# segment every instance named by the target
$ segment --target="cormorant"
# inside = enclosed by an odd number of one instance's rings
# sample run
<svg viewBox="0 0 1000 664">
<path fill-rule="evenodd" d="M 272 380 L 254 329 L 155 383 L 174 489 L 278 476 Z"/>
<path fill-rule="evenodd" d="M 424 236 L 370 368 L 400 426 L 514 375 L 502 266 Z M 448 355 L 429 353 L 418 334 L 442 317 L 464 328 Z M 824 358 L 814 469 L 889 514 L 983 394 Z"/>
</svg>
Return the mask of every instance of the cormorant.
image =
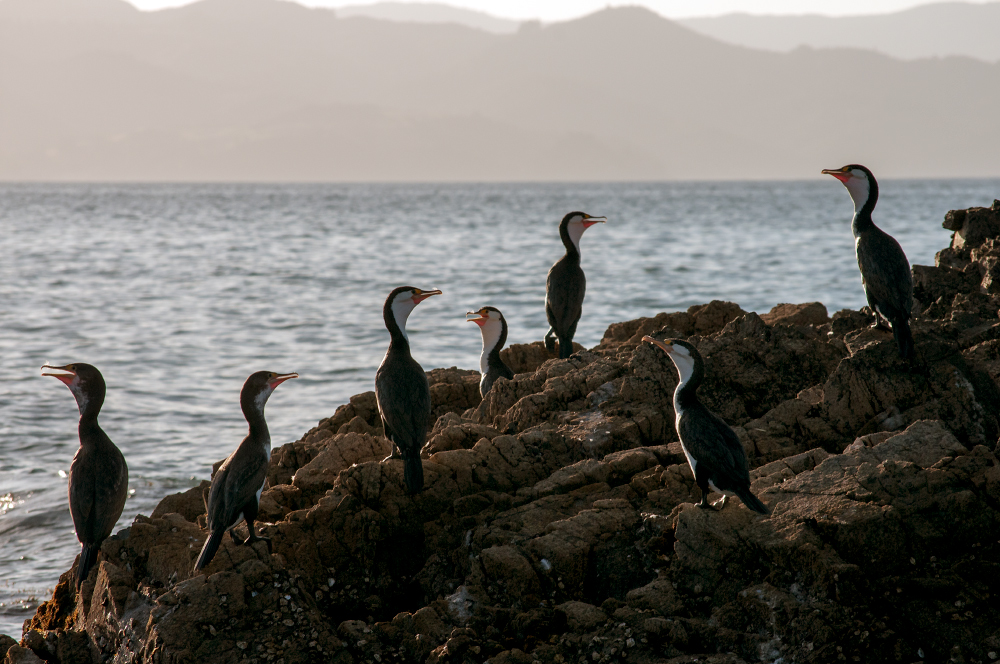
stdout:
<svg viewBox="0 0 1000 664">
<path fill-rule="evenodd" d="M 500 358 L 500 351 L 504 346 L 508 333 L 508 328 L 504 316 L 496 307 L 486 306 L 475 312 L 467 312 L 467 320 L 476 323 L 480 327 L 483 340 L 483 347 L 480 362 L 481 375 L 480 390 L 481 396 L 485 397 L 496 380 L 501 377 L 512 379 L 514 375 L 512 371 Z M 477 318 L 468 318 L 470 316 L 480 316 Z"/>
<path fill-rule="evenodd" d="M 271 548 L 269 539 L 257 535 L 254 530 L 254 522 L 258 514 L 259 502 L 265 483 L 271 448 L 269 432 L 264 416 L 264 407 L 273 390 L 284 381 L 298 377 L 297 373 L 281 374 L 265 371 L 258 371 L 249 376 L 241 390 L 240 403 L 242 411 L 249 425 L 249 432 L 234 452 L 221 464 L 212 480 L 207 507 L 207 525 L 210 533 L 194 566 L 196 572 L 205 568 L 215 555 L 227 530 L 235 543 L 248 545 L 263 540 Z M 242 520 L 246 522 L 249 535 L 242 543 L 232 529 Z"/>
<path fill-rule="evenodd" d="M 80 447 L 74 456 L 69 474 L 68 491 L 70 509 L 76 533 L 82 547 L 76 578 L 76 586 L 78 590 L 97 561 L 102 542 L 110 535 L 123 510 L 128 494 L 128 467 L 123 455 L 98 424 L 98 416 L 106 396 L 106 384 L 100 371 L 90 364 L 75 363 L 60 367 L 45 365 L 41 369 L 54 369 L 65 373 L 46 373 L 42 375 L 55 377 L 68 386 L 75 398 L 80 412 L 79 430 Z"/>
<path fill-rule="evenodd" d="M 697 390 L 704 376 L 704 362 L 696 348 L 687 341 L 675 339 L 662 341 L 644 335 L 643 340 L 661 348 L 672 360 L 679 374 L 679 383 L 674 393 L 675 425 L 682 447 L 698 486 L 702 492 L 702 499 L 696 506 L 710 508 L 708 501 L 709 489 L 736 494 L 748 508 L 765 515 L 769 513 L 767 507 L 751 492 L 747 457 L 744 448 L 733 430 L 719 417 L 707 409 L 697 397 Z"/>
<path fill-rule="evenodd" d="M 915 357 L 914 343 L 909 324 L 912 308 L 913 283 L 909 264 L 904 252 L 897 241 L 874 224 L 871 216 L 878 198 L 878 184 L 870 170 L 862 165 L 852 164 L 835 170 L 825 169 L 821 173 L 832 175 L 843 183 L 849 192 L 855 204 L 855 212 L 852 223 L 852 231 L 855 238 L 857 258 L 868 303 L 875 313 L 874 327 L 883 327 L 882 320 L 887 321 L 891 326 L 900 357 L 912 361 Z"/>
<path fill-rule="evenodd" d="M 551 267 L 547 275 L 545 309 L 550 328 L 545 337 L 545 344 L 550 353 L 555 351 L 555 339 L 559 339 L 559 358 L 568 358 L 572 353 L 572 341 L 581 315 L 586 286 L 585 276 L 580 264 L 580 239 L 587 228 L 594 224 L 606 222 L 606 217 L 594 217 L 583 212 L 576 211 L 568 213 L 562 220 L 559 227 L 560 236 L 566 249 L 566 254 Z"/>
<path fill-rule="evenodd" d="M 386 437 L 394 444 L 394 452 L 386 459 L 401 457 L 404 462 L 404 477 L 409 494 L 417 494 L 423 487 L 423 468 L 420 456 L 431 414 L 431 399 L 428 381 L 422 367 L 412 358 L 405 326 L 409 314 L 421 301 L 442 292 L 438 290 L 427 291 L 403 285 L 391 291 L 383 306 L 383 318 L 390 335 L 390 343 L 386 354 L 376 374 L 375 385 L 376 398 Z"/>
</svg>

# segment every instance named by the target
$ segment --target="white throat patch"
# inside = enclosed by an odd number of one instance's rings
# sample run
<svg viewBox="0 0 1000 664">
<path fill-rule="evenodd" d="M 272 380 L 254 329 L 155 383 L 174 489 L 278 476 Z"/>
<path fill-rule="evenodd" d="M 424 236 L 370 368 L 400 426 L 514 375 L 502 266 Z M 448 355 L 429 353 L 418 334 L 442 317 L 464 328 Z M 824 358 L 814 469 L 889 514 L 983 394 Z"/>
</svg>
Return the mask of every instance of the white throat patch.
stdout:
<svg viewBox="0 0 1000 664">
<path fill-rule="evenodd" d="M 869 197 L 869 182 L 863 171 L 854 170 L 851 176 L 844 184 L 852 198 L 855 205 L 855 213 L 858 213 L 866 203 Z"/>
<path fill-rule="evenodd" d="M 695 364 L 694 358 L 689 353 L 687 349 L 678 345 L 673 345 L 673 351 L 669 355 L 678 371 L 679 377 L 679 382 L 674 394 L 674 400 L 675 412 L 679 419 L 682 410 L 678 407 L 677 398 L 678 394 L 687 383 L 692 376 Z"/>
<path fill-rule="evenodd" d="M 391 306 L 393 316 L 403 335 L 408 341 L 408 336 L 406 330 L 406 323 L 409 315 L 415 307 L 417 303 L 413 301 L 412 293 L 404 291 L 400 293 L 395 297 Z"/>
<path fill-rule="evenodd" d="M 581 217 L 574 217 L 567 225 L 568 235 L 579 253 L 580 251 L 580 240 L 586 228 Z"/>
<path fill-rule="evenodd" d="M 267 389 L 263 390 L 259 393 L 255 399 L 255 405 L 259 412 L 263 413 L 264 407 L 269 397 L 275 388 L 269 386 Z"/>
<path fill-rule="evenodd" d="M 481 374 L 486 375 L 488 367 L 488 356 L 496 346 L 502 333 L 502 324 L 499 317 L 494 318 L 494 312 L 488 312 L 489 320 L 481 325 L 481 330 L 483 341 L 482 352 L 480 362 Z"/>
<path fill-rule="evenodd" d="M 76 376 L 68 386 L 76 400 L 80 414 L 83 414 L 89 402 L 88 396 L 82 388 L 82 384 L 79 376 Z"/>
</svg>

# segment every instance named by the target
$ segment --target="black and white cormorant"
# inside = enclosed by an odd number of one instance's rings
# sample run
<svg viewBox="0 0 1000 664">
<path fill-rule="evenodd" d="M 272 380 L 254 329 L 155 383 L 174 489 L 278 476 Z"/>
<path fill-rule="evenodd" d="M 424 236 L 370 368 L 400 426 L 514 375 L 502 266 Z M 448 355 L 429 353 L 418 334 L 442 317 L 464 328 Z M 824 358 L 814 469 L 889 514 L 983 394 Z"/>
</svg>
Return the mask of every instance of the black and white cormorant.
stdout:
<svg viewBox="0 0 1000 664">
<path fill-rule="evenodd" d="M 496 307 L 486 306 L 477 311 L 467 313 L 467 320 L 476 323 L 480 327 L 483 340 L 483 346 L 480 361 L 481 374 L 480 389 L 481 396 L 485 397 L 496 380 L 501 377 L 512 379 L 514 375 L 512 371 L 500 358 L 500 351 L 504 346 L 508 333 L 508 328 L 504 316 Z"/>
<path fill-rule="evenodd" d="M 559 340 L 559 358 L 568 358 L 572 353 L 572 341 L 581 315 L 586 286 L 586 279 L 580 264 L 581 256 L 579 242 L 585 230 L 592 225 L 605 222 L 607 217 L 594 217 L 583 212 L 576 211 L 568 213 L 562 220 L 559 227 L 560 236 L 566 249 L 566 254 L 550 268 L 547 278 L 545 308 L 550 328 L 544 338 L 546 347 L 550 352 L 555 352 L 555 340 Z"/>
<path fill-rule="evenodd" d="M 703 508 L 710 508 L 708 501 L 709 490 L 735 494 L 750 509 L 765 515 L 769 513 L 767 507 L 751 492 L 747 457 L 739 438 L 722 419 L 707 409 L 698 399 L 697 390 L 704 376 L 704 361 L 695 347 L 687 341 L 677 339 L 662 341 L 644 335 L 643 340 L 661 348 L 673 362 L 679 374 L 679 383 L 674 393 L 675 425 L 682 447 L 698 486 L 702 492 L 702 499 L 697 505 Z"/>
<path fill-rule="evenodd" d="M 76 579 L 76 588 L 80 587 L 96 563 L 102 542 L 110 535 L 123 510 L 128 494 L 128 468 L 123 455 L 98 424 L 98 416 L 106 396 L 106 384 L 100 371 L 90 364 L 76 363 L 59 367 L 46 365 L 41 368 L 56 370 L 63 373 L 43 373 L 58 379 L 69 387 L 77 402 L 80 414 L 78 430 L 80 447 L 74 456 L 69 474 L 68 491 L 70 509 L 76 533 L 82 548 Z"/>
<path fill-rule="evenodd" d="M 915 357 L 914 343 L 909 324 L 912 309 L 913 285 L 909 263 L 901 247 L 897 241 L 874 224 L 871 216 L 878 199 L 878 184 L 870 170 L 862 165 L 852 164 L 835 170 L 825 168 L 822 173 L 832 175 L 843 183 L 849 192 L 855 205 L 852 229 L 856 244 L 856 254 L 868 303 L 875 313 L 874 327 L 883 327 L 882 320 L 887 321 L 891 326 L 901 358 L 912 361 Z"/>
<path fill-rule="evenodd" d="M 412 358 L 406 328 L 406 321 L 411 311 L 422 301 L 434 295 L 441 294 L 440 290 L 424 290 L 407 286 L 394 288 L 386 299 L 383 309 L 383 318 L 390 335 L 390 343 L 386 354 L 376 373 L 375 386 L 376 398 L 386 437 L 393 443 L 394 451 L 390 458 L 401 457 L 404 463 L 404 477 L 409 493 L 416 494 L 423 488 L 423 468 L 419 452 L 424 444 L 431 413 L 431 399 L 428 381 L 422 367 Z"/>
<path fill-rule="evenodd" d="M 298 377 L 297 373 L 281 374 L 260 370 L 249 376 L 241 390 L 240 403 L 242 411 L 249 425 L 249 432 L 234 452 L 224 460 L 212 480 L 207 507 L 207 524 L 209 533 L 194 567 L 195 572 L 204 569 L 214 557 L 227 530 L 235 543 L 248 545 L 258 541 L 265 541 L 270 551 L 270 540 L 255 533 L 254 522 L 258 514 L 259 502 L 265 483 L 271 448 L 270 437 L 264 414 L 264 407 L 273 390 L 284 381 Z M 248 537 L 241 542 L 232 529 L 244 520 L 248 529 Z"/>
</svg>

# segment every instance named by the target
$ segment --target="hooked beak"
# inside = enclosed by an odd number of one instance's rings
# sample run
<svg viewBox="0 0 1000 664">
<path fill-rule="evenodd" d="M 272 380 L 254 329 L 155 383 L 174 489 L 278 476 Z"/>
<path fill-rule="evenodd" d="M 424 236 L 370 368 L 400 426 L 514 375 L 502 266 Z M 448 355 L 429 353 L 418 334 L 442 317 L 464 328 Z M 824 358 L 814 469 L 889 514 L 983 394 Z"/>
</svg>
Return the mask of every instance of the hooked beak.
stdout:
<svg viewBox="0 0 1000 664">
<path fill-rule="evenodd" d="M 478 312 L 467 312 L 467 322 L 473 322 L 481 326 L 488 320 L 488 317 L 484 316 Z M 481 316 L 478 318 L 470 318 L 470 316 Z"/>
<path fill-rule="evenodd" d="M 608 219 L 605 217 L 589 217 L 583 221 L 585 228 L 598 223 L 605 223 Z"/>
<path fill-rule="evenodd" d="M 273 378 L 268 381 L 269 386 L 273 389 L 282 383 L 290 379 L 297 378 L 299 377 L 297 373 L 290 373 L 288 374 L 279 375 Z"/>
<path fill-rule="evenodd" d="M 67 373 L 43 373 L 42 376 L 48 376 L 55 377 L 68 386 L 70 385 L 76 376 L 76 372 L 64 366 L 60 367 L 48 365 L 42 365 L 41 370 L 50 369 L 65 372 Z"/>
<path fill-rule="evenodd" d="M 672 344 L 655 339 L 647 335 L 642 338 L 642 341 L 651 343 L 657 346 L 662 349 L 665 353 L 669 354 L 673 352 Z"/>
<path fill-rule="evenodd" d="M 442 290 L 435 290 L 428 291 L 423 291 L 419 294 L 416 294 L 412 297 L 414 304 L 418 304 L 422 301 L 434 295 L 442 294 Z"/>
<path fill-rule="evenodd" d="M 831 175 L 839 180 L 844 183 L 851 177 L 850 173 L 845 171 L 842 169 L 823 169 L 820 173 Z"/>
</svg>

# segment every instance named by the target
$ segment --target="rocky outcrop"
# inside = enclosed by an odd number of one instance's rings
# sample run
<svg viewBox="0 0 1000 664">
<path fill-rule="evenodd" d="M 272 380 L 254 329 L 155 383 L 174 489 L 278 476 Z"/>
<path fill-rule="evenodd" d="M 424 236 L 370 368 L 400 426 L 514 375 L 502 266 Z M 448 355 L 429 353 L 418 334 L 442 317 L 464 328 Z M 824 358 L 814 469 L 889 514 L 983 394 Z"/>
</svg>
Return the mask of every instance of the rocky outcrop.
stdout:
<svg viewBox="0 0 1000 664">
<path fill-rule="evenodd" d="M 155 511 L 104 542 L 97 572 L 74 595 L 70 569 L 7 656 L 8 661 L 91 662 L 429 662 L 433 663 L 686 662 L 992 661 L 1000 647 L 1000 466 L 997 455 L 1000 360 L 1000 294 L 993 294 L 994 259 L 1000 259 L 1000 202 L 992 208 L 948 213 L 955 236 L 934 267 L 914 266 L 919 313 L 912 324 L 920 361 L 912 366 L 900 361 L 890 332 L 870 329 L 871 316 L 849 310 L 828 315 L 822 304 L 781 305 L 761 316 L 724 301 L 610 326 L 600 345 L 563 360 L 550 357 L 540 343 L 506 349 L 515 377 L 498 381 L 483 401 L 478 396 L 478 374 L 449 368 L 429 372 L 435 417 L 424 452 L 425 491 L 407 496 L 399 460 L 388 460 L 372 392 L 356 396 L 296 442 L 274 449 L 261 507 L 273 548 L 238 546 L 227 538 L 205 574 L 190 574 L 203 538 L 204 485 L 164 499 Z M 753 489 L 773 512 L 764 518 L 731 499 L 713 512 L 693 507 L 698 492 L 673 429 L 676 372 L 663 353 L 640 341 L 644 333 L 684 337 L 699 348 L 708 365 L 701 398 L 733 426 L 749 453 Z"/>
</svg>

